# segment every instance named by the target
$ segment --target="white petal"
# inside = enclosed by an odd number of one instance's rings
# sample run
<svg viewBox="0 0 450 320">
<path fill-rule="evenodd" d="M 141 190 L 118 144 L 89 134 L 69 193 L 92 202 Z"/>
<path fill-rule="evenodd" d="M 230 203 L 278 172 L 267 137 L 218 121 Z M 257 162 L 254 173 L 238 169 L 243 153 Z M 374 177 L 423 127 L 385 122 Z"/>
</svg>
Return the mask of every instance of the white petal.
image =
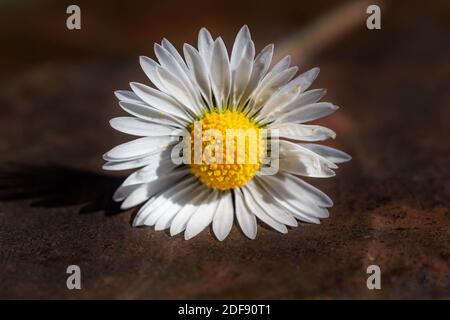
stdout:
<svg viewBox="0 0 450 320">
<path fill-rule="evenodd" d="M 181 131 L 170 127 L 154 123 L 151 123 L 141 119 L 133 117 L 118 117 L 110 120 L 110 125 L 115 129 L 121 132 L 126 133 L 131 135 L 142 136 L 168 136 L 172 135 L 176 136 L 180 135 Z"/>
<path fill-rule="evenodd" d="M 126 90 L 118 90 L 114 92 L 115 95 L 119 101 L 123 101 L 133 103 L 142 104 L 143 102 L 134 92 Z"/>
<path fill-rule="evenodd" d="M 243 194 L 243 198 L 246 205 L 250 212 L 251 212 L 262 221 L 274 229 L 284 234 L 288 232 L 288 231 L 285 225 L 280 223 L 276 221 L 266 214 L 262 208 L 258 204 L 250 194 L 250 187 L 247 185 L 241 188 Z"/>
<path fill-rule="evenodd" d="M 173 163 L 171 159 L 167 159 L 162 161 L 158 163 L 151 164 L 140 169 L 136 171 L 130 175 L 126 178 L 122 185 L 124 186 L 136 184 L 147 183 L 156 180 L 162 176 L 169 176 L 173 172 L 177 165 Z"/>
<path fill-rule="evenodd" d="M 306 198 L 321 207 L 332 207 L 333 203 L 331 199 L 322 191 L 309 184 L 300 178 L 294 175 L 279 172 L 274 178 L 278 178 L 283 181 L 283 183 L 293 194 L 298 196 L 301 198 Z"/>
<path fill-rule="evenodd" d="M 190 180 L 186 186 L 184 186 L 182 191 L 176 195 L 172 195 L 167 202 L 171 204 L 164 210 L 164 214 L 156 220 L 155 227 L 155 231 L 164 230 L 170 227 L 174 218 L 182 208 L 190 202 L 192 198 L 192 194 L 198 190 L 203 187 L 198 182 L 196 176 L 191 176 L 193 177 L 187 178 Z"/>
<path fill-rule="evenodd" d="M 300 87 L 294 87 L 292 88 L 282 88 L 273 94 L 262 107 L 259 112 L 255 119 L 259 122 L 263 119 L 267 117 L 267 115 L 271 113 L 277 109 L 281 109 L 288 105 L 297 98 L 300 92 Z"/>
<path fill-rule="evenodd" d="M 120 107 L 130 114 L 145 120 L 153 123 L 162 124 L 175 127 L 182 128 L 189 124 L 187 121 L 175 117 L 166 113 L 161 112 L 161 111 L 143 103 L 142 104 L 132 103 L 121 101 L 119 103 Z"/>
<path fill-rule="evenodd" d="M 250 116 L 254 115 L 269 98 L 283 85 L 290 80 L 294 76 L 298 69 L 297 67 L 292 67 L 283 71 L 272 77 L 267 76 L 266 79 L 263 79 L 252 95 L 251 102 L 248 107 L 250 112 L 249 113 Z"/>
<path fill-rule="evenodd" d="M 351 156 L 344 152 L 340 150 L 330 147 L 322 145 L 316 144 L 300 144 L 304 147 L 318 154 L 328 160 L 335 163 L 342 163 L 351 160 Z"/>
<path fill-rule="evenodd" d="M 209 71 L 204 61 L 200 55 L 195 48 L 188 44 L 185 44 L 183 48 L 185 57 L 191 73 L 196 82 L 200 89 L 203 96 L 208 103 L 209 106 L 212 106 L 211 87 L 209 77 Z"/>
<path fill-rule="evenodd" d="M 257 205 L 263 212 L 278 222 L 295 228 L 298 224 L 296 220 L 288 213 L 281 209 L 271 201 L 271 196 L 267 193 L 265 189 L 261 188 L 260 184 L 255 182 L 254 180 L 250 180 L 247 185 L 250 192 L 250 194 Z"/>
<path fill-rule="evenodd" d="M 206 201 L 204 205 L 201 205 L 188 221 L 185 232 L 185 239 L 188 240 L 196 236 L 208 226 L 212 221 L 218 205 L 218 194 L 217 190 L 213 190 L 210 194 Z"/>
<path fill-rule="evenodd" d="M 285 138 L 298 141 L 322 141 L 331 138 L 335 139 L 336 135 L 335 132 L 325 127 L 317 125 L 305 125 L 293 123 L 280 123 L 269 126 L 270 130 L 278 130 L 278 134 L 280 138 Z"/>
<path fill-rule="evenodd" d="M 257 178 L 261 184 L 261 188 L 265 189 L 267 193 L 271 196 L 274 202 L 275 202 L 293 215 L 298 219 L 302 221 L 319 224 L 320 222 L 318 216 L 325 217 L 328 211 L 310 202 L 305 202 L 301 199 L 296 196 L 293 197 L 287 188 L 279 186 L 281 185 L 276 181 L 274 176 L 261 176 Z"/>
<path fill-rule="evenodd" d="M 289 104 L 278 107 L 271 112 L 267 113 L 267 115 L 259 121 L 262 124 L 266 124 L 274 120 L 275 120 L 283 114 L 287 113 L 295 109 L 297 109 L 303 106 L 316 103 L 326 94 L 326 89 L 313 89 L 315 90 L 310 90 L 300 94 L 291 102 Z"/>
<path fill-rule="evenodd" d="M 232 69 L 232 80 L 233 86 L 232 95 L 233 99 L 232 102 L 233 106 L 233 110 L 237 110 L 239 102 L 250 80 L 252 74 L 253 66 L 253 61 L 255 53 L 255 47 L 253 41 L 249 41 L 247 45 L 244 49 L 243 55 L 241 59 L 238 63 L 237 69 Z"/>
<path fill-rule="evenodd" d="M 303 92 L 307 90 L 311 85 L 317 77 L 320 71 L 320 69 L 316 67 L 309 70 L 298 76 L 287 84 L 287 86 L 291 86 L 293 87 L 298 86 L 301 88 L 301 92 Z"/>
<path fill-rule="evenodd" d="M 272 59 L 274 46 L 271 44 L 267 46 L 257 55 L 253 64 L 252 73 L 250 79 L 246 88 L 240 100 L 239 105 L 244 105 L 250 96 L 251 96 L 263 77 L 266 73 L 270 65 Z"/>
<path fill-rule="evenodd" d="M 184 89 L 189 91 L 189 95 L 194 99 L 196 105 L 199 105 L 200 101 L 199 100 L 200 95 L 197 87 L 193 85 L 193 84 L 189 75 L 182 66 L 178 63 L 176 58 L 172 55 L 164 48 L 158 44 L 155 44 L 154 47 L 155 53 L 160 63 L 162 69 L 164 69 L 174 76 L 178 81 L 178 82 L 182 83 Z M 170 89 L 169 88 L 160 74 L 159 74 L 162 81 L 166 88 Z"/>
<path fill-rule="evenodd" d="M 269 186 L 272 190 L 276 190 L 276 195 L 282 196 L 283 199 L 289 201 L 294 201 L 296 202 L 295 206 L 302 212 L 308 215 L 313 216 L 319 218 L 324 218 L 328 217 L 328 213 L 326 209 L 319 207 L 319 205 L 313 201 L 309 195 L 305 193 L 303 189 L 292 179 L 292 175 L 286 174 L 278 174 L 280 175 L 268 176 L 260 177 L 259 181 Z"/>
<path fill-rule="evenodd" d="M 152 88 L 136 82 L 131 82 L 130 85 L 133 91 L 146 103 L 154 108 L 159 110 L 165 113 L 168 113 L 185 121 L 192 121 L 193 118 L 192 115 L 187 112 L 188 110 L 174 99 L 161 91 Z"/>
<path fill-rule="evenodd" d="M 154 225 L 156 231 L 160 231 L 166 229 L 172 219 L 188 201 L 187 195 L 191 194 L 195 190 L 193 187 L 198 185 L 195 176 L 191 176 L 184 180 L 169 193 L 164 192 L 164 196 L 165 202 L 160 206 L 156 207 L 152 213 L 148 217 L 144 222 L 145 225 L 152 226 Z"/>
<path fill-rule="evenodd" d="M 232 50 L 230 62 L 231 69 L 234 70 L 237 68 L 246 48 L 247 44 L 251 41 L 251 38 L 249 29 L 247 25 L 244 25 L 237 34 Z"/>
<path fill-rule="evenodd" d="M 175 59 L 179 65 L 183 70 L 185 73 L 185 74 L 189 76 L 189 71 L 183 59 L 180 54 L 176 49 L 168 40 L 164 38 L 162 41 L 162 47 L 168 51 Z"/>
<path fill-rule="evenodd" d="M 167 136 L 162 137 L 145 137 L 136 139 L 122 144 L 115 147 L 109 151 L 104 155 L 105 160 L 110 161 L 109 159 L 121 159 L 126 160 L 144 156 L 152 152 L 153 151 L 161 149 L 163 146 L 167 146 L 172 143 L 174 143 L 174 138 Z"/>
<path fill-rule="evenodd" d="M 242 192 L 239 188 L 234 190 L 235 197 L 236 213 L 236 217 L 243 232 L 247 237 L 251 239 L 255 239 L 257 232 L 257 227 L 256 218 L 254 214 L 250 211 L 249 211 L 244 202 Z"/>
<path fill-rule="evenodd" d="M 153 197 L 143 206 L 140 209 L 136 215 L 133 222 L 133 226 L 146 225 L 153 225 L 159 217 L 165 213 L 167 208 L 171 205 L 170 199 L 180 193 L 185 191 L 194 180 L 192 176 L 191 176 L 181 180 L 177 183 L 170 186 L 166 189 L 164 189 L 159 193 Z"/>
<path fill-rule="evenodd" d="M 160 90 L 166 93 L 168 93 L 166 88 L 164 86 L 160 79 L 158 73 L 157 75 L 156 68 L 160 65 L 152 59 L 148 57 L 144 56 L 140 56 L 140 65 L 144 72 L 153 84 Z"/>
<path fill-rule="evenodd" d="M 206 28 L 202 28 L 199 33 L 198 38 L 198 46 L 199 52 L 201 56 L 204 60 L 207 67 L 209 68 L 211 61 L 212 54 L 212 50 L 214 42 L 212 37 L 208 30 Z"/>
<path fill-rule="evenodd" d="M 163 68 L 157 66 L 157 72 L 162 82 L 170 91 L 170 95 L 181 103 L 188 108 L 196 115 L 200 113 L 201 108 L 197 99 L 193 92 L 178 78 L 170 72 Z"/>
<path fill-rule="evenodd" d="M 144 184 L 142 185 L 141 185 L 128 196 L 121 205 L 121 209 L 125 210 L 131 208 L 140 204 L 147 200 L 150 196 L 147 190 L 148 186 Z"/>
<path fill-rule="evenodd" d="M 288 54 L 288 56 L 286 56 L 282 59 L 272 68 L 271 72 L 278 73 L 289 68 L 291 62 L 291 58 Z"/>
<path fill-rule="evenodd" d="M 158 163 L 161 161 L 171 159 L 171 152 L 170 147 L 162 151 L 155 152 L 147 156 L 132 160 L 118 161 L 112 161 L 108 162 L 103 165 L 103 169 L 106 170 L 116 171 L 133 169 L 148 165 L 152 163 Z"/>
<path fill-rule="evenodd" d="M 296 100 L 293 104 L 293 108 L 297 108 L 306 105 L 312 104 L 317 102 L 322 98 L 324 97 L 328 90 L 324 89 L 314 89 L 302 93 Z"/>
<path fill-rule="evenodd" d="M 294 123 L 303 123 L 315 120 L 326 116 L 332 113 L 338 109 L 338 107 L 330 103 L 324 102 L 317 103 L 308 105 L 300 107 L 282 115 L 273 122 L 276 123 L 289 122 Z"/>
<path fill-rule="evenodd" d="M 119 186 L 113 195 L 113 197 L 112 197 L 114 201 L 118 202 L 122 201 L 127 197 L 135 190 L 141 186 L 142 185 L 135 185 L 131 186 Z"/>
<path fill-rule="evenodd" d="M 335 164 L 330 161 L 303 147 L 288 141 L 279 140 L 280 154 L 279 166 L 281 170 L 300 175 L 314 177 L 330 177 L 336 175 L 332 169 L 338 168 Z"/>
<path fill-rule="evenodd" d="M 227 191 L 221 192 L 218 207 L 213 219 L 213 231 L 219 241 L 223 241 L 227 237 L 231 230 L 233 224 L 233 220 L 234 212 L 232 198 L 231 193 L 228 189 Z"/>
<path fill-rule="evenodd" d="M 164 190 L 175 184 L 178 184 L 180 180 L 182 181 L 189 173 L 190 169 L 185 169 L 181 170 L 175 170 L 171 172 L 171 173 L 161 177 L 158 179 L 149 183 L 143 184 L 145 188 L 142 192 L 142 198 L 146 197 L 148 199 L 154 195 L 162 190 Z M 136 203 L 127 199 L 132 196 L 134 192 L 138 191 L 140 187 L 130 195 L 122 204 L 121 208 L 125 209 L 130 208 L 139 204 L 143 202 Z M 145 196 L 143 195 L 145 190 Z"/>
<path fill-rule="evenodd" d="M 222 110 L 227 102 L 231 87 L 231 78 L 229 60 L 227 51 L 224 43 L 222 39 L 218 38 L 214 43 L 211 62 L 210 73 L 213 91 L 219 110 Z"/>
</svg>

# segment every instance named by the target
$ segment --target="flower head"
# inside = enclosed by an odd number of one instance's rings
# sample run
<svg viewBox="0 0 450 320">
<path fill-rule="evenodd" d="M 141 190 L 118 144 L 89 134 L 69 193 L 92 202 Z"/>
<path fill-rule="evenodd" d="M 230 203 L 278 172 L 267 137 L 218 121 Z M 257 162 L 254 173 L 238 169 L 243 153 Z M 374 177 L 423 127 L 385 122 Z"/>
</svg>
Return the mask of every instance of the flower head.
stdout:
<svg viewBox="0 0 450 320">
<path fill-rule="evenodd" d="M 170 229 L 170 234 L 175 235 L 184 231 L 186 240 L 192 238 L 211 224 L 214 234 L 222 241 L 229 233 L 236 218 L 244 234 L 251 239 L 256 237 L 258 219 L 281 233 L 286 233 L 289 227 L 297 226 L 297 220 L 319 224 L 319 219 L 328 217 L 328 207 L 332 206 L 332 200 L 322 192 L 302 180 L 299 176 L 318 177 L 332 177 L 337 164 L 351 159 L 346 153 L 323 145 L 310 143 L 336 137 L 334 131 L 321 126 L 303 124 L 333 113 L 338 108 L 332 104 L 318 101 L 326 94 L 324 89 L 307 90 L 318 75 L 319 69 L 314 68 L 297 76 L 298 67 L 290 67 L 290 57 L 286 57 L 270 68 L 274 45 L 268 45 L 257 55 L 248 27 L 244 25 L 237 35 L 230 58 L 222 38 L 213 39 L 206 29 L 200 29 L 197 49 L 186 43 L 183 48 L 184 59 L 169 41 L 164 39 L 161 44 L 155 44 L 155 52 L 158 62 L 148 57 L 140 57 L 141 67 L 155 87 L 131 82 L 131 91 L 115 91 L 120 106 L 133 117 L 112 118 L 111 126 L 119 131 L 140 137 L 112 149 L 104 155 L 106 170 L 119 170 L 138 169 L 127 178 L 114 194 L 115 201 L 123 201 L 122 208 L 127 209 L 144 203 L 137 214 L 133 224 L 154 226 L 156 230 Z"/>
</svg>

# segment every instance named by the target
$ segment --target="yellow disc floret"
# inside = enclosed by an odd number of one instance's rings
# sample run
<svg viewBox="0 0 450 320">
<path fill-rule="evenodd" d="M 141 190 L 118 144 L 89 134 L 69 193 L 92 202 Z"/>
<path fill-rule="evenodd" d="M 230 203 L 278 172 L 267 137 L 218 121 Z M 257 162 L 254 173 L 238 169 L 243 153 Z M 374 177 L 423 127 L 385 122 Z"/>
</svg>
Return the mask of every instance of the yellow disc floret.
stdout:
<svg viewBox="0 0 450 320">
<path fill-rule="evenodd" d="M 208 187 L 221 190 L 233 189 L 244 185 L 251 180 L 259 169 L 262 162 L 265 150 L 261 131 L 257 124 L 242 113 L 228 110 L 223 112 L 214 111 L 206 113 L 201 119 L 193 123 L 191 128 L 191 169 L 195 176 Z"/>
</svg>

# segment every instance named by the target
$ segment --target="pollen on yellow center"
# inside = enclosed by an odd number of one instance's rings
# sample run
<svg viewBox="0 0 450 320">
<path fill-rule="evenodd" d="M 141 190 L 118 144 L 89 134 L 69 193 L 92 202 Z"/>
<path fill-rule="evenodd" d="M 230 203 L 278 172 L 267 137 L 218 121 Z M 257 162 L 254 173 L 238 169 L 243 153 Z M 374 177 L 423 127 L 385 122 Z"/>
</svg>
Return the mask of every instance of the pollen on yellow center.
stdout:
<svg viewBox="0 0 450 320">
<path fill-rule="evenodd" d="M 214 111 L 206 113 L 201 119 L 193 124 L 191 128 L 191 169 L 194 175 L 198 177 L 200 181 L 209 187 L 215 189 L 224 190 L 236 188 L 244 185 L 252 179 L 261 166 L 265 150 L 264 141 L 260 129 L 255 122 L 242 113 L 228 110 L 222 112 Z"/>
</svg>

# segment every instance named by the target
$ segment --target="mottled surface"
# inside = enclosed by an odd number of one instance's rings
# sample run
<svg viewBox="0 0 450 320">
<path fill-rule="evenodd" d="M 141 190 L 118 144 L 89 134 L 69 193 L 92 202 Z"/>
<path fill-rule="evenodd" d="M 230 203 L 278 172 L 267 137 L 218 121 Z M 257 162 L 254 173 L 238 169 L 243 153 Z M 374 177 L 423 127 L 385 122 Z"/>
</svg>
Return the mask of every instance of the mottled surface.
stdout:
<svg viewBox="0 0 450 320">
<path fill-rule="evenodd" d="M 335 130 L 339 135 L 331 144 L 351 153 L 353 160 L 340 166 L 336 178 L 324 180 L 309 180 L 332 196 L 335 202 L 330 218 L 319 225 L 302 225 L 283 236 L 260 225 L 256 241 L 247 240 L 236 226 L 225 242 L 217 242 L 209 230 L 189 241 L 147 228 L 132 228 L 130 223 L 136 210 L 122 212 L 109 198 L 124 175 L 111 176 L 101 171 L 101 153 L 128 138 L 108 127 L 108 118 L 124 114 L 115 102 L 112 91 L 127 86 L 128 81 L 145 81 L 136 59 L 138 54 L 150 54 L 150 49 L 139 48 L 120 57 L 91 58 L 43 59 L 5 74 L 0 77 L 0 298 L 335 298 L 450 298 L 450 222 L 449 218 L 450 186 L 450 64 L 449 25 L 436 17 L 433 11 L 420 14 L 411 8 L 411 16 L 397 8 L 383 18 L 383 31 L 370 32 L 361 27 L 354 35 L 335 45 L 302 68 L 319 65 L 322 71 L 314 87 L 328 87 L 327 99 L 342 107 L 335 115 L 320 122 Z M 66 290 L 66 267 L 75 263 L 82 268 L 82 291 Z M 382 273 L 382 290 L 369 291 L 366 287 L 366 267 L 372 264 L 380 265 Z M 221 16 L 212 29 L 233 34 L 240 25 Z M 275 32 L 292 30 L 292 20 L 284 26 L 277 10 L 274 16 L 280 20 Z M 177 23 L 166 36 L 177 34 L 176 40 L 183 37 L 183 23 Z M 255 22 L 255 39 L 265 39 L 265 28 Z M 159 40 L 159 31 L 149 36 L 149 43 Z M 194 30 L 189 29 L 187 40 L 195 38 Z M 264 41 L 258 41 L 257 48 L 262 48 Z"/>
</svg>

